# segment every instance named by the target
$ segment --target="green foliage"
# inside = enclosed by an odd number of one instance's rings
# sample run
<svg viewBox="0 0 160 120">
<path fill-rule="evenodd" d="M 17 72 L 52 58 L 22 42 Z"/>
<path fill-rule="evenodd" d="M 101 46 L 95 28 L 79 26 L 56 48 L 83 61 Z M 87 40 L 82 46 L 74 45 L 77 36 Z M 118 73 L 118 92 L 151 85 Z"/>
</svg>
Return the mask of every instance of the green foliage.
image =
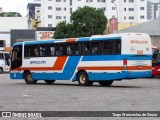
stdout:
<svg viewBox="0 0 160 120">
<path fill-rule="evenodd" d="M 14 12 L 4 12 L 0 14 L 0 17 L 22 17 L 20 13 Z"/>
<path fill-rule="evenodd" d="M 57 25 L 56 30 L 54 34 L 54 38 L 67 38 L 71 36 L 72 32 L 72 24 L 67 24 L 66 21 L 62 21 L 64 22 L 61 22 Z"/>
<path fill-rule="evenodd" d="M 54 37 L 57 38 L 77 37 L 84 37 L 99 34 L 103 34 L 103 31 L 106 29 L 107 19 L 104 14 L 104 11 L 102 10 L 86 6 L 82 8 L 81 8 L 74 12 L 71 16 L 72 24 L 66 24 L 66 22 L 62 22 L 57 25 L 57 29 L 56 29 Z"/>
</svg>

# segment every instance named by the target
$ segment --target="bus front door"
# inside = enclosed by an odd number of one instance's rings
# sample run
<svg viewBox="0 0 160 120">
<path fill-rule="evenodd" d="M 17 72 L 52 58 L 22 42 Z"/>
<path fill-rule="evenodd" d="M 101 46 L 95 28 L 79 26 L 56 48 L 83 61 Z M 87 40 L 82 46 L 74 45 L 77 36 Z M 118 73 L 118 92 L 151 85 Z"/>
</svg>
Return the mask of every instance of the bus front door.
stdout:
<svg viewBox="0 0 160 120">
<path fill-rule="evenodd" d="M 10 54 L 8 53 L 4 53 L 5 65 L 5 71 L 8 72 L 9 72 L 11 63 L 10 56 Z"/>
</svg>

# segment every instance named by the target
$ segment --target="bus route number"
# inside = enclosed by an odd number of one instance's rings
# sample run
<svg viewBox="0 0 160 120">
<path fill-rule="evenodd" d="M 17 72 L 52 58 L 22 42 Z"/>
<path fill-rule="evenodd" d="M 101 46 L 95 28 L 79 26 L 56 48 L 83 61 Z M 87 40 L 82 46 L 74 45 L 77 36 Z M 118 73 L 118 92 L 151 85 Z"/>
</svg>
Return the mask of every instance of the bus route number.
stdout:
<svg viewBox="0 0 160 120">
<path fill-rule="evenodd" d="M 143 53 L 143 50 L 137 50 L 137 54 L 140 55 L 144 54 Z"/>
</svg>

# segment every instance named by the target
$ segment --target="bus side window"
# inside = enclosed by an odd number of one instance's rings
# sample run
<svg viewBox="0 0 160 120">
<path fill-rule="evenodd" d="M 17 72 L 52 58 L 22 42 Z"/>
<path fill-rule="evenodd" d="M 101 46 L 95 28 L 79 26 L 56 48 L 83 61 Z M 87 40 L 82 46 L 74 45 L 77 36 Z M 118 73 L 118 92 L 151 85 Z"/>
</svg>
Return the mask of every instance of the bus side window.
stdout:
<svg viewBox="0 0 160 120">
<path fill-rule="evenodd" d="M 34 56 L 39 56 L 39 53 L 40 49 L 37 45 L 34 49 Z"/>
<path fill-rule="evenodd" d="M 112 50 L 112 54 L 120 54 L 121 52 L 121 47 L 120 40 L 114 40 L 116 41 L 112 41 L 112 47 L 113 45 Z"/>
<path fill-rule="evenodd" d="M 106 41 L 105 43 L 104 41 L 103 48 L 103 54 L 111 54 L 111 50 L 110 41 Z"/>
<path fill-rule="evenodd" d="M 71 55 L 72 53 L 71 49 L 71 45 L 68 45 L 67 48 L 67 55 Z"/>
<path fill-rule="evenodd" d="M 51 56 L 55 56 L 55 47 L 50 47 L 51 51 Z"/>
<path fill-rule="evenodd" d="M 71 52 L 72 54 L 70 55 L 80 55 L 81 51 L 80 53 L 81 49 L 81 45 L 78 43 L 73 43 L 71 47 Z"/>
<path fill-rule="evenodd" d="M 88 42 L 84 43 L 83 42 L 82 49 L 83 55 L 87 55 L 90 54 L 90 43 Z"/>
<path fill-rule="evenodd" d="M 99 54 L 99 42 L 93 42 L 92 45 L 92 54 Z"/>
</svg>

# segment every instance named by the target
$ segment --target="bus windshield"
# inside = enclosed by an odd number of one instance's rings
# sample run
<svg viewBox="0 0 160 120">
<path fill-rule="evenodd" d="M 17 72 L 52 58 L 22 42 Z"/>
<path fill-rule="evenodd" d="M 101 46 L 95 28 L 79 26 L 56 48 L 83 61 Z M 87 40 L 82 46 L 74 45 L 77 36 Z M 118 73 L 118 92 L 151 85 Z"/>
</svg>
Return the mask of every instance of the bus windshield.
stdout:
<svg viewBox="0 0 160 120">
<path fill-rule="evenodd" d="M 22 64 L 22 46 L 20 45 L 18 46 L 14 46 L 13 48 L 11 62 L 11 69 L 17 68 L 21 66 Z"/>
</svg>

